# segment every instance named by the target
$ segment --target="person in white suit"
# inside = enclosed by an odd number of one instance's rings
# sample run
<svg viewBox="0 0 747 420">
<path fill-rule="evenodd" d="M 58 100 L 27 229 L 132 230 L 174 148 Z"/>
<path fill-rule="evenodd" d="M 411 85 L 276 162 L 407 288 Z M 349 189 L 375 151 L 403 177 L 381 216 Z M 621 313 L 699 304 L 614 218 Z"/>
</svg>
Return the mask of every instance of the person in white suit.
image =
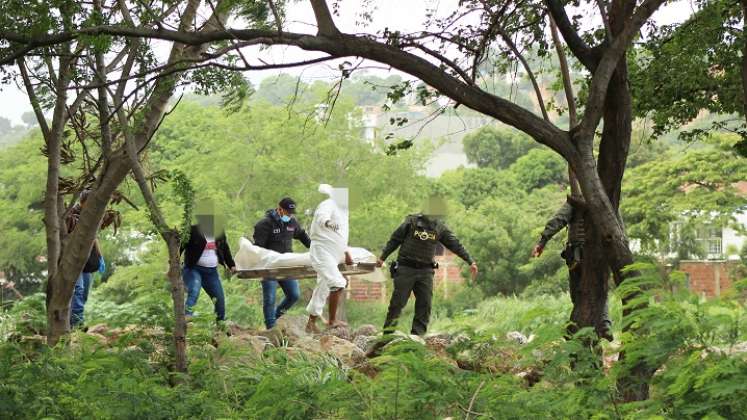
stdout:
<svg viewBox="0 0 747 420">
<path fill-rule="evenodd" d="M 309 233 L 311 240 L 310 254 L 311 264 L 317 274 L 317 283 L 307 308 L 309 317 L 306 329 L 310 332 L 319 332 L 316 322 L 321 318 L 325 303 L 329 300 L 329 315 L 328 326 L 332 327 L 345 324 L 336 319 L 338 305 L 348 281 L 339 270 L 338 265 L 344 256 L 346 264 L 352 265 L 352 259 L 348 250 L 348 236 L 349 232 L 348 215 L 348 188 L 334 188 L 327 184 L 320 184 L 319 192 L 330 197 L 320 203 L 315 212 Z"/>
</svg>

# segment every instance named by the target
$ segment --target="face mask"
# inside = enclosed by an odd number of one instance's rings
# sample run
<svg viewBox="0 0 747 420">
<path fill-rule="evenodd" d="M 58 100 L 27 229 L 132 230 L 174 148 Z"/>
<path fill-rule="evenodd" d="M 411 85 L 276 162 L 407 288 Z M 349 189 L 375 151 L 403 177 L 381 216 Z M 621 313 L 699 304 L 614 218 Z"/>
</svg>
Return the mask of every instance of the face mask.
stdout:
<svg viewBox="0 0 747 420">
<path fill-rule="evenodd" d="M 282 222 L 288 223 L 291 219 L 291 217 L 287 215 L 284 215 L 280 218 Z"/>
</svg>

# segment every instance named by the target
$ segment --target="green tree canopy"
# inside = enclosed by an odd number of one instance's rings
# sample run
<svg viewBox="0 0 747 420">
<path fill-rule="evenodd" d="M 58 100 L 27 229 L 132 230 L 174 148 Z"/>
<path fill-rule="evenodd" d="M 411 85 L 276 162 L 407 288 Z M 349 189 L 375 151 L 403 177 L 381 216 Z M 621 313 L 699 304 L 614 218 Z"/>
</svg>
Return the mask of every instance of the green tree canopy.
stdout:
<svg viewBox="0 0 747 420">
<path fill-rule="evenodd" d="M 664 252 L 684 246 L 692 250 L 692 246 L 685 243 L 691 226 L 712 224 L 723 227 L 732 220 L 735 211 L 745 206 L 745 200 L 734 187 L 735 183 L 742 181 L 747 170 L 747 160 L 736 156 L 731 148 L 738 139 L 734 136 L 712 139 L 721 143 L 680 154 L 672 154 L 668 157 L 644 164 L 630 171 L 626 175 L 623 192 L 627 199 L 621 209 L 631 237 L 640 240 L 644 252 Z M 685 225 L 681 241 L 670 235 L 673 222 L 680 222 Z"/>
<path fill-rule="evenodd" d="M 498 170 L 507 168 L 514 163 L 517 159 L 525 154 L 531 149 L 538 147 L 536 143 L 520 132 L 512 129 L 500 128 L 493 126 L 485 126 L 475 132 L 468 135 L 463 139 L 464 150 L 469 162 L 473 163 L 482 168 L 489 167 Z"/>
<path fill-rule="evenodd" d="M 567 182 L 567 166 L 557 155 L 546 149 L 532 149 L 525 155 L 520 157 L 510 168 L 517 178 L 517 181 L 527 189 L 541 188 L 548 185 L 555 184 L 562 184 Z"/>
</svg>

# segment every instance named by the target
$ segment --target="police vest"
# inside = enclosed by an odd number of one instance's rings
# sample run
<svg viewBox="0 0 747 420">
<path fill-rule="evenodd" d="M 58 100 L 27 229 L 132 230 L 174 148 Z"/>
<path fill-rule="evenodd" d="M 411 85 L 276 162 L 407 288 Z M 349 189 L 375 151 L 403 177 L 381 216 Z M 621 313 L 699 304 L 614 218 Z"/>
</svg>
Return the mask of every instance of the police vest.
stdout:
<svg viewBox="0 0 747 420">
<path fill-rule="evenodd" d="M 440 224 L 436 221 L 432 221 L 421 215 L 408 216 L 409 225 L 408 231 L 403 242 L 400 247 L 398 258 L 400 260 L 408 260 L 426 264 L 432 263 L 439 243 L 441 228 Z"/>
</svg>

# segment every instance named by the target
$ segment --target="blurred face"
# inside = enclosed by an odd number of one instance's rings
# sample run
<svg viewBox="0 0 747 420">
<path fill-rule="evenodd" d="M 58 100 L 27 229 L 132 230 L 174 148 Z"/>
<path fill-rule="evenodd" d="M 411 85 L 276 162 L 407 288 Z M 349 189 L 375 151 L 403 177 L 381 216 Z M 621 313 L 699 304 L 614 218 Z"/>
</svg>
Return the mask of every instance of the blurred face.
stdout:
<svg viewBox="0 0 747 420">
<path fill-rule="evenodd" d="M 203 235 L 214 236 L 215 234 L 215 219 L 213 215 L 197 215 L 197 224 L 200 231 Z"/>
<path fill-rule="evenodd" d="M 427 198 L 423 206 L 422 212 L 426 215 L 433 218 L 443 218 L 447 213 L 448 209 L 446 201 L 444 197 L 438 196 L 432 196 Z"/>
<path fill-rule="evenodd" d="M 335 202 L 339 208 L 344 209 L 349 209 L 349 192 L 348 188 L 334 188 L 331 197 Z"/>
</svg>

